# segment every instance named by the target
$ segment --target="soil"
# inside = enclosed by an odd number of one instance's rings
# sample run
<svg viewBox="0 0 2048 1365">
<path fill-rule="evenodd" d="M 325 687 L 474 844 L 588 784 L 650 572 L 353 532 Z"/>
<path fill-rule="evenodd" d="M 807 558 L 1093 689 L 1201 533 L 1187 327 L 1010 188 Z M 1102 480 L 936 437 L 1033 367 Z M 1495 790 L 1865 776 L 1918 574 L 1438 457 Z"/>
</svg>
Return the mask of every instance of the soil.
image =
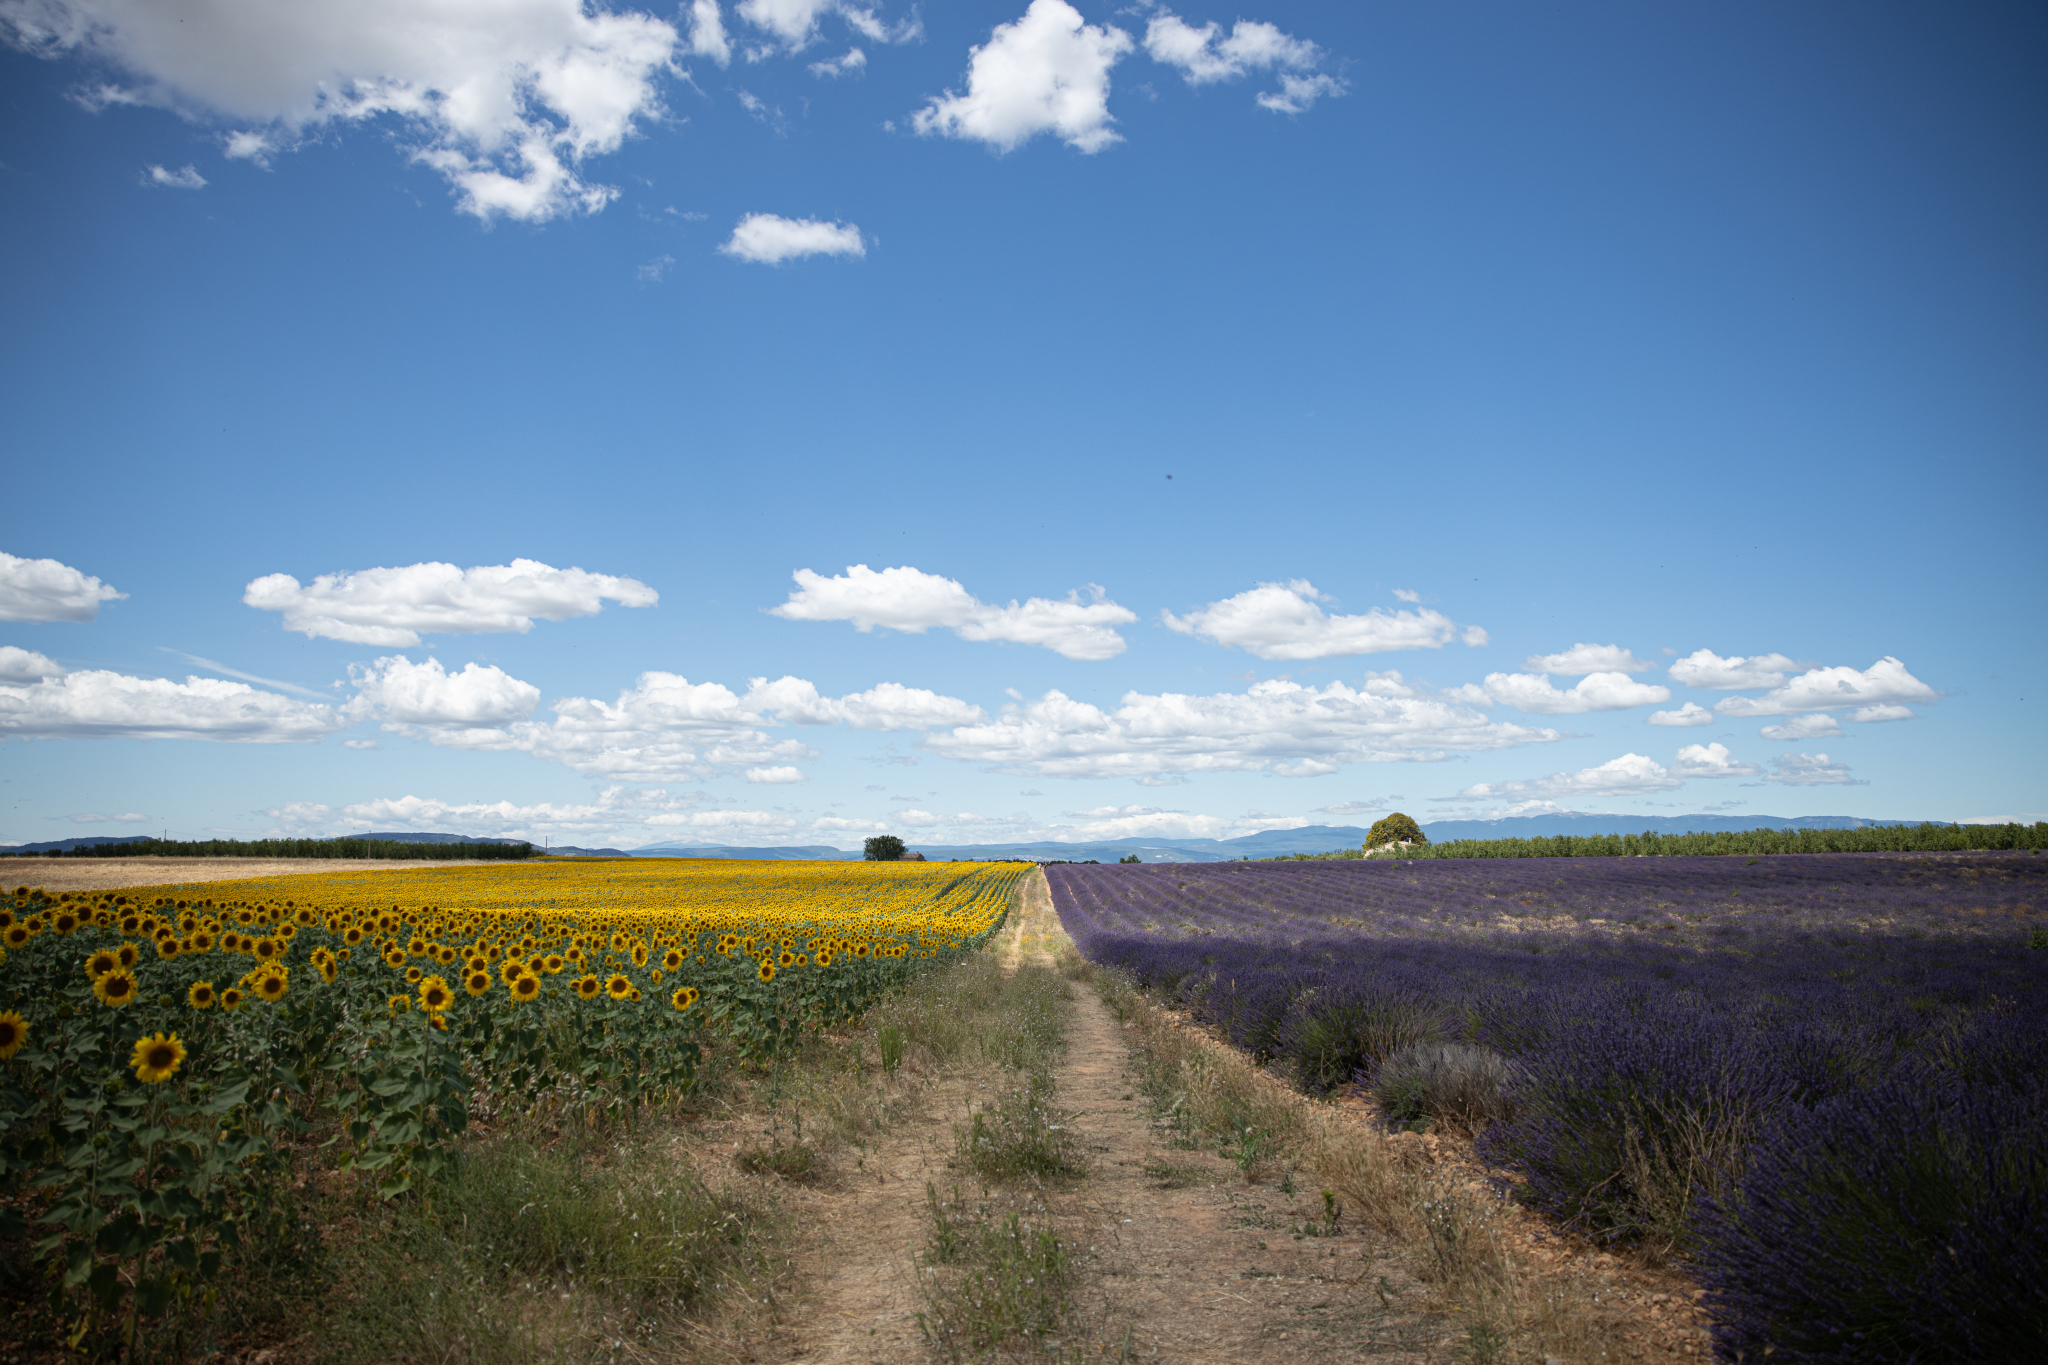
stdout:
<svg viewBox="0 0 2048 1365">
<path fill-rule="evenodd" d="M 366 860 L 342 859 L 125 857 L 103 858 L 0 858 L 0 880 L 10 888 L 17 885 L 37 886 L 51 893 L 121 889 L 130 887 L 211 882 L 312 873 L 403 870 L 482 865 L 474 860 Z"/>
</svg>

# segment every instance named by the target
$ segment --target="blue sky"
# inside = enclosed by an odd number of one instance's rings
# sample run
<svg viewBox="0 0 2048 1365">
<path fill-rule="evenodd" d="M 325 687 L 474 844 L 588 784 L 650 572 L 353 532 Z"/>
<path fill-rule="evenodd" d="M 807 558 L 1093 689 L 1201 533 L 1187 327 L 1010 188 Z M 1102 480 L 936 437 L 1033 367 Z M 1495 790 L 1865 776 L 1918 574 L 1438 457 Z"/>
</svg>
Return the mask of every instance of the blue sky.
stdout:
<svg viewBox="0 0 2048 1365">
<path fill-rule="evenodd" d="M 814 0 L 600 10 L 568 0 L 285 7 L 186 0 L 0 2 L 0 433 L 8 484 L 0 594 L 0 842 L 167 829 L 181 837 L 415 828 L 593 843 L 856 843 L 886 829 L 922 842 L 1173 835 L 1559 810 L 2047 818 L 2038 625 L 2048 374 L 2048 19 L 2028 5 L 1101 6 L 1049 0 L 866 9 Z"/>
</svg>

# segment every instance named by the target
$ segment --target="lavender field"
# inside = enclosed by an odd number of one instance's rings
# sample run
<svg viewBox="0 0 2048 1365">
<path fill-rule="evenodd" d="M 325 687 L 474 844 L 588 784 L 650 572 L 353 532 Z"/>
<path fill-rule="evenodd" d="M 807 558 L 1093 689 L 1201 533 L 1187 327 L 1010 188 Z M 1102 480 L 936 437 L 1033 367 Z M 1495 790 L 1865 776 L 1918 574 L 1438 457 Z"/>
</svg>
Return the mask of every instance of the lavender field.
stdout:
<svg viewBox="0 0 2048 1365">
<path fill-rule="evenodd" d="M 1723 1358 L 1802 1360 L 2031 1360 L 2048 1327 L 2048 855 L 1856 855 L 1299 862 L 1047 867 L 1055 901 L 1067 930 L 1090 959 L 1125 969 L 1316 1090 L 1360 1079 L 1398 1116 L 1475 1130 L 1481 1155 L 1517 1174 L 1526 1200 L 1586 1233 L 1683 1257 L 1710 1291 Z"/>
</svg>

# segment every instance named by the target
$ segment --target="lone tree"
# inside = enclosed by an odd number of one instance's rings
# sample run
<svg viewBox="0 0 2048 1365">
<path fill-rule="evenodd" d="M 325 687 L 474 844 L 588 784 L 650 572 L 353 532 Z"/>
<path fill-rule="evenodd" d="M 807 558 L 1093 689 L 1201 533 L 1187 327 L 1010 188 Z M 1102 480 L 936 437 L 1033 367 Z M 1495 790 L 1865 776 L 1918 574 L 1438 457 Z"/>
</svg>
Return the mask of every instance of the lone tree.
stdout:
<svg viewBox="0 0 2048 1365">
<path fill-rule="evenodd" d="M 1364 847 L 1368 850 L 1399 842 L 1411 842 L 1417 845 L 1427 845 L 1428 839 L 1414 820 L 1405 814 L 1397 812 L 1378 820 L 1371 828 Z"/>
<path fill-rule="evenodd" d="M 906 851 L 905 843 L 898 837 L 891 835 L 881 835 L 867 838 L 864 843 L 864 858 L 868 861 L 897 861 L 902 859 Z"/>
</svg>

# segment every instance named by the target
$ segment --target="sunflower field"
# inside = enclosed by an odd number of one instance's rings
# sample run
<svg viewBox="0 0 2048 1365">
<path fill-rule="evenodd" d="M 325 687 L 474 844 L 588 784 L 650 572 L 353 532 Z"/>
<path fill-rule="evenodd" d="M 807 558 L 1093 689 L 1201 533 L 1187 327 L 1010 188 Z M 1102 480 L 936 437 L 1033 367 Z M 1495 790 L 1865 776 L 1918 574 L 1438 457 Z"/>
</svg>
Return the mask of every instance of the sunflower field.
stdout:
<svg viewBox="0 0 2048 1365">
<path fill-rule="evenodd" d="M 473 1108 L 624 1114 L 690 1093 L 707 1050 L 725 1047 L 742 1064 L 769 1061 L 812 1031 L 858 1018 L 883 992 L 984 943 L 1001 925 L 1026 865 L 755 862 L 654 859 L 339 873 L 57 895 L 19 887 L 0 910 L 0 1240 L 29 1243 L 81 1338 L 202 1307 L 224 1256 L 285 1234 L 293 1153 L 321 1146 L 391 1199 L 450 1164 Z"/>
</svg>

